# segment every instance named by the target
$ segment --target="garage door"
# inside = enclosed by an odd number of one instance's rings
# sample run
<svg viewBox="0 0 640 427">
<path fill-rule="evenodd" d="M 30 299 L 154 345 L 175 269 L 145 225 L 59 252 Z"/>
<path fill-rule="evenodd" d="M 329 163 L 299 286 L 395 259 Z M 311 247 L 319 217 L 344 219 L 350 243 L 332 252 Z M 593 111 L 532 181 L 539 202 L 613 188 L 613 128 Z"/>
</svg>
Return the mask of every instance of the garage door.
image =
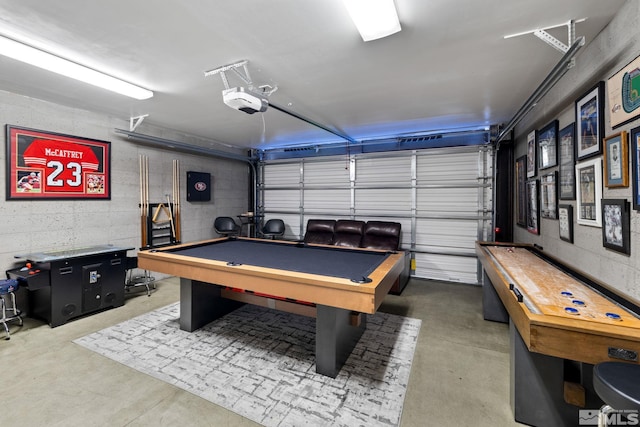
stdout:
<svg viewBox="0 0 640 427">
<path fill-rule="evenodd" d="M 475 241 L 493 239 L 493 147 L 485 145 L 431 149 L 265 161 L 258 167 L 258 209 L 266 218 L 282 218 L 287 225 L 285 238 L 303 239 L 307 220 L 312 218 L 396 221 L 402 224 L 402 249 L 411 251 L 414 269 L 413 275 L 417 277 L 475 284 L 480 283 L 480 272 L 474 249 Z"/>
</svg>

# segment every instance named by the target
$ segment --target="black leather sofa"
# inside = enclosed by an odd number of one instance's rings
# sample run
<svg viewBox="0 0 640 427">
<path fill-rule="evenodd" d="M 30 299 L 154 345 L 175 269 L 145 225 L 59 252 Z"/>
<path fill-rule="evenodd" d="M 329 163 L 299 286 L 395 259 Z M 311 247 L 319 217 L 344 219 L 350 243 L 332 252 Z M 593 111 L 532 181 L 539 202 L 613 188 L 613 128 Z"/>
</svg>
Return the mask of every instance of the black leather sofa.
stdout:
<svg viewBox="0 0 640 427">
<path fill-rule="evenodd" d="M 400 250 L 401 232 L 401 224 L 396 222 L 378 221 L 339 220 L 309 219 L 307 225 L 304 238 L 304 242 L 308 244 L 318 244 L 365 248 L 392 251 Z M 406 251 L 405 268 L 399 279 L 389 291 L 393 294 L 400 294 L 408 282 L 410 271 L 410 253 Z"/>
</svg>

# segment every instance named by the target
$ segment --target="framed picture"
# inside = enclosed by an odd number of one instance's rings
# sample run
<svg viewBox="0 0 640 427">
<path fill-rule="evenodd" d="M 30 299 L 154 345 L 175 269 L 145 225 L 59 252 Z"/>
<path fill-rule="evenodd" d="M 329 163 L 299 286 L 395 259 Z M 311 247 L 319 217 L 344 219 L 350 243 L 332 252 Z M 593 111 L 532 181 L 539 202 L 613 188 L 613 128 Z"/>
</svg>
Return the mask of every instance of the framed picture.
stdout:
<svg viewBox="0 0 640 427">
<path fill-rule="evenodd" d="M 600 154 L 602 150 L 601 143 L 603 136 L 604 123 L 603 104 L 604 82 L 600 82 L 588 91 L 575 102 L 577 155 L 578 159 L 583 159 Z"/>
<path fill-rule="evenodd" d="M 609 249 L 614 250 L 629 255 L 630 253 L 630 221 L 629 204 L 626 199 L 602 199 L 602 209 L 603 225 L 602 230 L 603 242 L 603 246 Z"/>
<path fill-rule="evenodd" d="M 110 199 L 110 142 L 7 125 L 6 130 L 7 151 L 6 184 L 6 200 L 83 199 Z"/>
<path fill-rule="evenodd" d="M 527 182 L 527 229 L 530 233 L 540 235 L 539 224 L 539 206 L 538 187 L 538 183 L 537 179 L 532 179 Z"/>
<path fill-rule="evenodd" d="M 559 238 L 570 243 L 573 243 L 573 209 L 572 205 L 559 205 L 558 209 L 559 229 Z"/>
<path fill-rule="evenodd" d="M 540 216 L 544 218 L 557 219 L 557 172 L 554 172 L 541 176 L 540 180 L 541 196 Z"/>
<path fill-rule="evenodd" d="M 602 162 L 601 158 L 594 159 L 579 163 L 576 166 L 577 200 L 577 216 L 576 220 L 578 224 L 590 226 L 601 227 L 602 223 L 602 218 L 600 206 L 602 195 Z"/>
<path fill-rule="evenodd" d="M 559 131 L 558 135 L 559 151 L 559 199 L 564 200 L 575 200 L 575 195 L 576 191 L 575 184 L 575 149 L 574 138 L 575 124 L 573 123 Z"/>
<path fill-rule="evenodd" d="M 516 207 L 516 222 L 518 226 L 526 227 L 527 209 L 526 186 L 526 168 L 527 156 L 525 155 L 516 159 L 516 177 L 517 181 L 516 186 L 516 198 L 517 202 Z"/>
<path fill-rule="evenodd" d="M 636 127 L 630 131 L 630 145 L 632 160 L 632 192 L 633 190 L 632 198 L 633 210 L 640 210 L 640 152 L 639 148 L 640 144 L 640 127 Z"/>
<path fill-rule="evenodd" d="M 537 132 L 534 130 L 528 134 L 527 139 L 527 170 L 526 177 L 529 178 L 536 176 L 536 138 Z"/>
<path fill-rule="evenodd" d="M 609 115 L 612 128 L 615 128 L 631 121 L 640 115 L 640 97 L 638 97 L 638 88 L 640 84 L 640 56 L 631 62 L 607 80 L 607 95 L 610 108 Z"/>
<path fill-rule="evenodd" d="M 538 158 L 538 169 L 540 170 L 556 166 L 557 164 L 557 148 L 558 126 L 558 121 L 555 120 L 550 123 L 538 131 L 537 136 Z"/>
<path fill-rule="evenodd" d="M 628 159 L 627 132 L 623 131 L 614 135 L 604 138 L 604 155 L 605 177 L 605 185 L 610 188 L 615 187 L 628 187 Z"/>
</svg>

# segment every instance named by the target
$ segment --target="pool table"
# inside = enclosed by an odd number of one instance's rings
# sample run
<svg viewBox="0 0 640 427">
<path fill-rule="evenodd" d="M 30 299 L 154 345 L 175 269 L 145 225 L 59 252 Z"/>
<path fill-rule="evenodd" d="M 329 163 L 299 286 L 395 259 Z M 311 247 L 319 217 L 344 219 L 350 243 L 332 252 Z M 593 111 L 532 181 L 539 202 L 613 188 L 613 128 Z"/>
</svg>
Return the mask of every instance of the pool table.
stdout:
<svg viewBox="0 0 640 427">
<path fill-rule="evenodd" d="M 295 242 L 242 238 L 221 238 L 138 252 L 138 267 L 180 277 L 180 328 L 187 331 L 193 331 L 226 314 L 245 303 L 249 303 L 316 317 L 316 372 L 335 378 L 366 328 L 366 314 L 374 314 L 404 268 L 404 253 L 308 244 Z"/>
</svg>

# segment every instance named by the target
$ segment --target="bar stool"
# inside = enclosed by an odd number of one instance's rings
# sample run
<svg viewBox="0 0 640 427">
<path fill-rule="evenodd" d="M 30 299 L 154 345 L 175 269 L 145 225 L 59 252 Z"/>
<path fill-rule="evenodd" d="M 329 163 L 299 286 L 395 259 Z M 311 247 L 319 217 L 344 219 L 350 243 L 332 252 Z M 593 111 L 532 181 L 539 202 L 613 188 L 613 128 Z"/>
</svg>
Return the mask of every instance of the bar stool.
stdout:
<svg viewBox="0 0 640 427">
<path fill-rule="evenodd" d="M 11 321 L 18 320 L 21 327 L 23 325 L 23 321 L 21 317 L 21 313 L 16 304 L 15 292 L 19 287 L 18 281 L 15 279 L 8 279 L 4 280 L 0 280 L 0 301 L 2 317 L 0 319 L 0 323 L 3 323 L 6 333 L 6 340 L 10 340 L 10 333 L 7 323 Z M 8 315 L 7 312 L 13 313 Z M 8 297 L 10 301 L 6 301 Z"/>
<path fill-rule="evenodd" d="M 594 388 L 599 397 L 604 401 L 605 405 L 600 409 L 598 421 L 599 426 L 607 426 L 607 415 L 612 412 L 623 411 L 640 411 L 640 365 L 620 362 L 603 362 L 596 365 L 593 370 L 593 380 Z"/>
</svg>

